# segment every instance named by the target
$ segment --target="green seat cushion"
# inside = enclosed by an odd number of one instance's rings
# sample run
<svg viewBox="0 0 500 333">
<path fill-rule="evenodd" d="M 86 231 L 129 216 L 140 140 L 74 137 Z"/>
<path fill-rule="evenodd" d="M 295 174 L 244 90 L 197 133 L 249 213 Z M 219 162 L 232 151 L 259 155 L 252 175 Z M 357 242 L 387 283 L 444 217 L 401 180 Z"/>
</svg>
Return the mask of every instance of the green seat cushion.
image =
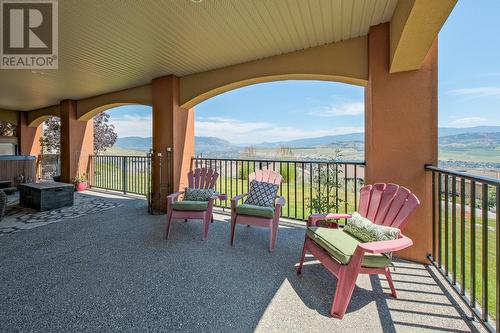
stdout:
<svg viewBox="0 0 500 333">
<path fill-rule="evenodd" d="M 361 243 L 360 241 L 341 229 L 336 229 L 317 227 L 308 227 L 306 232 L 311 239 L 338 261 L 343 264 L 348 264 L 356 249 L 357 245 Z M 391 259 L 385 254 L 377 254 L 365 253 L 361 266 L 373 268 L 381 268 L 391 266 Z"/>
<path fill-rule="evenodd" d="M 274 208 L 272 207 L 265 207 L 248 204 L 243 204 L 236 207 L 236 214 L 268 218 L 273 218 L 274 214 Z"/>
<path fill-rule="evenodd" d="M 184 211 L 204 211 L 208 209 L 208 202 L 204 201 L 189 201 L 185 200 L 183 201 L 179 201 L 175 202 L 171 205 L 173 210 Z"/>
</svg>

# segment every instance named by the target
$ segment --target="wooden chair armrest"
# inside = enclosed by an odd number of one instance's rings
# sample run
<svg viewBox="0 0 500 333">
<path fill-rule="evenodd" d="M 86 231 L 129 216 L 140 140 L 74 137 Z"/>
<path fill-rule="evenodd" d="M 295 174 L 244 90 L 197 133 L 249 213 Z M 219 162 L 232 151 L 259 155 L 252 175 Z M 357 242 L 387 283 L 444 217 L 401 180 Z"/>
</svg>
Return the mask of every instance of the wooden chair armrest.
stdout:
<svg viewBox="0 0 500 333">
<path fill-rule="evenodd" d="M 401 237 L 395 240 L 380 241 L 365 243 L 358 244 L 358 247 L 364 252 L 376 254 L 379 253 L 385 253 L 398 251 L 413 245 L 413 243 L 411 239 L 401 234 Z"/>
<path fill-rule="evenodd" d="M 176 192 L 167 196 L 167 202 L 174 202 L 180 195 L 184 193 L 185 192 Z"/>
<path fill-rule="evenodd" d="M 318 222 L 328 220 L 336 220 L 344 218 L 351 218 L 351 214 L 337 213 L 328 213 L 326 214 L 314 214 L 310 215 L 307 222 L 307 226 L 317 226 Z M 332 223 L 324 225 L 326 227 L 335 228 L 339 227 L 337 223 Z"/>
<path fill-rule="evenodd" d="M 246 196 L 248 195 L 248 193 L 244 193 L 244 194 L 237 195 L 232 198 L 231 200 L 231 204 L 237 204 L 238 201 L 242 199 Z"/>
<path fill-rule="evenodd" d="M 227 200 L 227 194 L 217 193 L 216 196 L 217 194 L 217 199 L 223 201 Z"/>
<path fill-rule="evenodd" d="M 286 200 L 282 195 L 281 197 L 277 197 L 278 199 L 276 203 L 275 204 L 275 208 L 274 206 L 275 211 L 274 212 L 274 216 L 278 219 L 281 214 L 281 208 L 286 204 Z"/>
<path fill-rule="evenodd" d="M 276 201 L 275 206 L 279 206 L 278 205 L 282 207 L 283 206 L 286 204 L 286 200 L 285 197 L 281 196 L 276 198 L 279 200 Z"/>
</svg>

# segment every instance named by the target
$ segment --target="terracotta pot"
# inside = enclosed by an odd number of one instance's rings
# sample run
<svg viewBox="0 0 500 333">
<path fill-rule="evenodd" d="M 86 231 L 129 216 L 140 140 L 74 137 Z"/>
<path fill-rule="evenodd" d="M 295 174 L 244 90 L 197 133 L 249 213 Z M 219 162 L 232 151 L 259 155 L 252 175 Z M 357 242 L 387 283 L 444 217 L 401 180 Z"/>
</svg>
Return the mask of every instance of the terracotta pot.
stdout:
<svg viewBox="0 0 500 333">
<path fill-rule="evenodd" d="M 88 187 L 88 186 L 87 182 L 81 182 L 79 183 L 75 183 L 75 188 L 77 192 L 83 191 L 87 189 Z"/>
</svg>

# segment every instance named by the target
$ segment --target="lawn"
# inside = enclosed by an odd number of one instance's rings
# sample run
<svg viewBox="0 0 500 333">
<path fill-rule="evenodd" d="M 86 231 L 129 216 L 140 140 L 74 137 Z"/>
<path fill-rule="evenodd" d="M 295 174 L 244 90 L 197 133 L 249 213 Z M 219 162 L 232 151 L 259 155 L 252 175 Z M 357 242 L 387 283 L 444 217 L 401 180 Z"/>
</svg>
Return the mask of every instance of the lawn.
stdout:
<svg viewBox="0 0 500 333">
<path fill-rule="evenodd" d="M 476 216 L 474 253 L 471 253 L 472 243 L 471 226 L 472 226 L 470 213 L 466 211 L 463 227 L 458 209 L 455 223 L 453 223 L 451 211 L 452 206 L 450 202 L 449 206 L 448 231 L 446 234 L 446 221 L 444 217 L 444 209 L 440 225 L 441 231 L 441 264 L 443 268 L 448 270 L 450 278 L 453 278 L 453 270 L 455 266 L 457 284 L 461 284 L 462 274 L 465 274 L 465 287 L 466 293 L 470 298 L 472 287 L 472 276 L 476 276 L 474 281 L 476 305 L 481 308 L 483 301 L 484 287 L 487 286 L 487 307 L 489 315 L 494 319 L 496 318 L 496 287 L 497 283 L 496 266 L 496 258 L 497 254 L 496 247 L 497 243 L 496 234 L 496 228 L 492 228 L 496 223 L 495 219 L 490 218 L 486 224 L 487 228 L 485 234 L 486 242 L 487 282 L 484 286 L 482 277 L 483 271 L 483 226 L 480 214 Z M 465 253 L 465 265 L 463 270 L 460 261 L 462 248 L 464 246 Z M 453 252 L 454 243 L 456 243 L 456 255 L 454 259 Z M 456 241 L 453 241 L 453 229 L 455 229 Z M 448 265 L 446 268 L 446 246 L 447 248 Z M 465 242 L 462 244 L 462 229 Z M 472 269 L 476 270 L 472 275 Z M 474 260 L 471 259 L 474 254 Z"/>
</svg>

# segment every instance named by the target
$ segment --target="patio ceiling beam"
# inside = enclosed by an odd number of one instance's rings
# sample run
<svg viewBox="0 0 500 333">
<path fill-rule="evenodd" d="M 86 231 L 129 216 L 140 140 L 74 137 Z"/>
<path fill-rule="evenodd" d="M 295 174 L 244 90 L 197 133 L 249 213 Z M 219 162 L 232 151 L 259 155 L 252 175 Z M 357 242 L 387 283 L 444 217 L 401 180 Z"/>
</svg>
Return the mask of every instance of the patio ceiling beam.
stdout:
<svg viewBox="0 0 500 333">
<path fill-rule="evenodd" d="M 230 90 L 252 84 L 280 80 L 299 79 L 337 81 L 362 86 L 366 86 L 368 79 L 368 62 L 367 37 L 365 36 L 339 42 L 266 58 L 195 74 L 185 76 L 180 78 L 180 103 L 183 108 L 190 108 L 207 99 Z"/>
<path fill-rule="evenodd" d="M 433 44 L 440 30 L 456 4 L 457 0 L 405 0 L 400 2 L 399 0 L 390 24 L 390 73 L 400 72 L 420 69 L 425 58 Z"/>
</svg>

